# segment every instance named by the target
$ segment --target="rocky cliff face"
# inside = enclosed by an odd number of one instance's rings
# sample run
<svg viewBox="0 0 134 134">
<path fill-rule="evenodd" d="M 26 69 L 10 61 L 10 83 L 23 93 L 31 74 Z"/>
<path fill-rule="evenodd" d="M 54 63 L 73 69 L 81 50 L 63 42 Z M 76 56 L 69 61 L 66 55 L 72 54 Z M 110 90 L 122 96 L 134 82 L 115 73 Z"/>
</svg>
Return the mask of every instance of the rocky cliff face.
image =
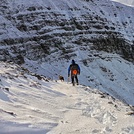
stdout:
<svg viewBox="0 0 134 134">
<path fill-rule="evenodd" d="M 57 52 L 58 58 L 62 58 L 69 59 L 73 56 L 77 56 L 76 55 L 74 47 L 78 46 L 82 49 L 87 49 L 87 47 L 89 51 L 95 50 L 111 52 L 115 52 L 119 54 L 128 60 L 134 61 L 134 17 L 132 13 L 134 13 L 134 8 L 121 5 L 110 1 L 104 0 L 76 0 L 72 1 L 70 0 L 66 2 L 62 0 L 56 0 L 52 2 L 37 0 L 35 0 L 31 3 L 24 0 L 15 0 L 11 1 L 5 0 L 1 0 L 0 5 L 1 12 L 0 19 L 1 17 L 0 26 L 0 60 L 6 61 L 9 60 L 19 63 L 24 63 L 24 57 L 25 57 L 31 60 L 37 60 L 45 58 L 45 60 L 49 60 L 48 56 L 52 55 Z"/>
</svg>

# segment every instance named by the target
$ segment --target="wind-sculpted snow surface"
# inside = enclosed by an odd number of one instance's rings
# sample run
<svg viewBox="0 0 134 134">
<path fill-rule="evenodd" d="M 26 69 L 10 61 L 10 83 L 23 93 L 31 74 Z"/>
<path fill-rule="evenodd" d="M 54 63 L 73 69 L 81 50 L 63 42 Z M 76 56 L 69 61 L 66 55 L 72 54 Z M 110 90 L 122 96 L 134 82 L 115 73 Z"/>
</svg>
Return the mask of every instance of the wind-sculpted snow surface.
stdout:
<svg viewBox="0 0 134 134">
<path fill-rule="evenodd" d="M 61 134 L 59 133 L 66 134 L 134 134 L 134 115 L 133 117 L 134 111 L 133 106 L 129 106 L 112 97 L 107 94 L 101 92 L 96 89 L 80 85 L 73 87 L 69 82 L 53 81 L 47 79 L 47 78 L 29 72 L 25 69 L 15 65 L 1 62 L 0 71 L 0 119 L 0 134 Z"/>
</svg>

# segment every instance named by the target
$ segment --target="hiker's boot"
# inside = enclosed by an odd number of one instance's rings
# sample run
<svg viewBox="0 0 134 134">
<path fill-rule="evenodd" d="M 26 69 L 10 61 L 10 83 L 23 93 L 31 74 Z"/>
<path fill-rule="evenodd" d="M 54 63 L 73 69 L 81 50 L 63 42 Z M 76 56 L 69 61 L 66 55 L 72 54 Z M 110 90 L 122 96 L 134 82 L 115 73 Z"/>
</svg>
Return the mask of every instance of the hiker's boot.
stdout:
<svg viewBox="0 0 134 134">
<path fill-rule="evenodd" d="M 75 86 L 75 82 L 71 83 L 74 85 L 72 86 Z"/>
</svg>

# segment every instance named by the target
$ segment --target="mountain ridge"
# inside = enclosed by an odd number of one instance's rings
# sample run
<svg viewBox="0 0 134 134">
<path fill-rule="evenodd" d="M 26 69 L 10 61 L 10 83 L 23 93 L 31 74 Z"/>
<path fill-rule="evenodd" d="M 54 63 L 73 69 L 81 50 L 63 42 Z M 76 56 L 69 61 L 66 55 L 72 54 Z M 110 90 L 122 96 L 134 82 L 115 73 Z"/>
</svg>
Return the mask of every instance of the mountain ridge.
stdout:
<svg viewBox="0 0 134 134">
<path fill-rule="evenodd" d="M 134 9 L 130 7 L 126 7 L 120 4 L 115 5 L 114 2 L 104 0 L 100 2 L 95 0 L 93 1 L 86 1 L 82 0 L 71 2 L 72 1 L 64 2 L 62 0 L 50 2 L 36 1 L 36 0 L 32 3 L 20 0 L 11 2 L 7 1 L 4 5 L 5 0 L 2 4 L 3 10 L 1 26 L 4 28 L 1 34 L 2 37 L 0 42 L 3 46 L 7 45 L 12 51 L 2 49 L 1 55 L 5 55 L 3 59 L 1 56 L 1 60 L 7 60 L 10 54 L 12 58 L 14 54 L 22 56 L 19 57 L 25 57 L 30 58 L 34 61 L 32 53 L 37 53 L 34 56 L 36 60 L 48 55 L 54 52 L 59 50 L 64 53 L 68 53 L 64 47 L 64 44 L 70 43 L 71 44 L 77 44 L 82 46 L 86 45 L 91 46 L 97 43 L 101 46 L 101 50 L 106 51 L 103 48 L 103 43 L 108 42 L 109 46 L 105 44 L 105 46 L 108 46 L 111 51 L 118 53 L 117 49 L 119 48 L 121 54 L 124 58 L 128 56 L 127 60 L 133 60 L 133 53 L 134 49 L 132 43 L 133 45 L 133 27 L 134 19 L 132 15 L 131 15 Z M 108 36 L 110 36 L 111 40 L 110 42 Z M 132 51 L 128 52 L 127 48 Z M 118 47 L 118 42 L 121 42 Z M 113 40 L 116 38 L 117 42 Z"/>
<path fill-rule="evenodd" d="M 88 133 L 93 134 L 98 133 L 107 134 L 105 133 L 118 134 L 116 133 L 130 134 L 134 133 L 133 114 L 134 116 L 134 29 L 134 8 L 132 7 L 108 0 L 70 0 L 66 1 L 62 0 L 34 0 L 30 1 L 24 0 L 0 0 L 0 56 L 0 106 L 0 134 L 11 133 L 18 134 L 42 134 L 46 133 L 51 134 L 57 134 L 62 133 L 66 134 L 71 133 L 79 134 Z M 79 64 L 81 71 L 80 75 L 78 76 L 79 82 L 78 86 L 73 87 L 69 80 L 67 71 L 72 59 Z M 63 76 L 65 80 L 64 83 L 58 80 L 59 75 Z"/>
<path fill-rule="evenodd" d="M 133 66 L 134 56 L 133 33 L 134 17 L 132 13 L 134 12 L 134 8 L 117 3 L 105 0 L 96 0 L 88 1 L 82 0 L 68 1 L 66 2 L 62 0 L 54 1 L 41 1 L 35 0 L 32 2 L 28 1 L 16 0 L 10 1 L 6 0 L 2 0 L 0 5 L 1 7 L 1 19 L 0 23 L 1 28 L 0 49 L 0 60 L 3 61 L 13 62 L 21 65 L 32 72 L 46 76 L 52 79 L 57 79 L 59 74 L 63 75 L 67 82 L 67 68 L 69 65 L 72 58 L 80 65 L 82 71 L 80 77 L 80 84 L 90 86 L 94 89 L 98 89 L 111 95 L 127 103 L 132 105 L 134 104 L 133 95 L 133 83 L 134 75 L 133 71 L 134 65 Z M 126 97 L 125 94 L 129 94 L 130 98 Z M 120 93 L 124 92 L 124 94 Z"/>
<path fill-rule="evenodd" d="M 57 81 L 53 80 L 53 81 L 43 77 L 40 80 L 36 75 L 13 63 L 0 62 L 1 66 L 0 67 L 0 104 L 1 105 L 0 112 L 0 134 L 6 134 L 4 133 L 13 134 L 45 134 L 57 134 L 62 133 L 66 134 L 70 133 L 79 134 L 83 133 L 87 134 L 102 133 L 102 134 L 109 133 L 113 134 L 118 133 L 130 133 L 130 134 L 134 132 L 133 119 L 134 110 L 132 106 L 124 103 L 119 100 L 114 98 L 107 94 L 102 92 L 97 89 L 93 89 L 87 86 L 80 85 L 73 87 L 70 82 L 62 82 L 58 80 Z"/>
</svg>

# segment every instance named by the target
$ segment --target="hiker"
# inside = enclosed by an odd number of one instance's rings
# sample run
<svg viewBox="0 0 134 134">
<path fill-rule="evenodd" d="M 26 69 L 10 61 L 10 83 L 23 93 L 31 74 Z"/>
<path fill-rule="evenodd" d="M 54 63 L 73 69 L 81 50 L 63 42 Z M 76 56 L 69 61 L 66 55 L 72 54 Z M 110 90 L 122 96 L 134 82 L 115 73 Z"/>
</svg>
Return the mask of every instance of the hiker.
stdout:
<svg viewBox="0 0 134 134">
<path fill-rule="evenodd" d="M 80 68 L 78 64 L 76 64 L 74 60 L 72 60 L 72 64 L 69 66 L 68 71 L 68 78 L 70 75 L 70 70 L 71 72 L 71 80 L 74 87 L 75 85 L 75 81 L 73 80 L 76 80 L 77 86 L 79 84 L 77 75 L 81 74 L 80 73 Z"/>
</svg>

